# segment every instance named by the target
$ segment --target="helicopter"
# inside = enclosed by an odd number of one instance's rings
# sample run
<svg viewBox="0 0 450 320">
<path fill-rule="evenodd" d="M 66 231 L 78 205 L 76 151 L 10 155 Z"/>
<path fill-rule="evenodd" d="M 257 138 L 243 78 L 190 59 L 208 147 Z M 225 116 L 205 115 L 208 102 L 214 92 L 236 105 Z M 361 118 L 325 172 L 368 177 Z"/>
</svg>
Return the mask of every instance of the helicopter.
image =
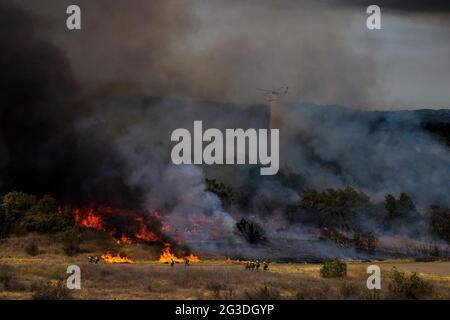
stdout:
<svg viewBox="0 0 450 320">
<path fill-rule="evenodd" d="M 256 89 L 265 93 L 263 94 L 274 96 L 282 96 L 287 94 L 289 89 L 289 87 L 287 86 L 283 86 L 277 89 L 270 90 L 266 89 L 258 88 Z"/>
</svg>

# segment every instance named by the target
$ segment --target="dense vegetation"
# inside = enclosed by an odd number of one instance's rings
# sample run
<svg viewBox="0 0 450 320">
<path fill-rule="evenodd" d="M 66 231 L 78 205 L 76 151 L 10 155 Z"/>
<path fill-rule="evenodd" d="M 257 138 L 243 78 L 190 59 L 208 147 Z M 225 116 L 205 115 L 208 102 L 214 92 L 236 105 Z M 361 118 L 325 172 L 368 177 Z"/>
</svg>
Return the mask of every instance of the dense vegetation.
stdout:
<svg viewBox="0 0 450 320">
<path fill-rule="evenodd" d="M 11 192 L 0 198 L 0 237 L 6 237 L 13 233 L 22 234 L 30 232 L 45 233 L 55 233 L 70 230 L 74 225 L 74 217 L 69 209 L 59 207 L 57 201 L 53 198 L 46 195 L 39 199 L 35 196 L 19 192 Z"/>
<path fill-rule="evenodd" d="M 368 196 L 361 192 L 357 192 L 353 188 L 348 187 L 344 189 L 329 189 L 323 192 L 317 192 L 316 190 L 312 190 L 302 193 L 303 203 L 310 207 L 315 208 L 319 211 L 320 221 L 320 226 L 329 227 L 341 228 L 347 230 L 352 230 L 356 228 L 359 218 L 363 215 L 369 213 L 368 211 L 373 212 L 374 208 Z"/>
<path fill-rule="evenodd" d="M 377 247 L 378 243 L 377 235 L 384 234 L 400 234 L 416 238 L 422 237 L 427 238 L 431 234 L 436 240 L 440 239 L 450 243 L 450 209 L 433 206 L 423 212 L 419 211 L 410 195 L 404 192 L 397 195 L 387 194 L 383 202 L 379 203 L 374 203 L 369 196 L 350 187 L 343 188 L 333 188 L 322 191 L 318 191 L 314 189 L 299 191 L 300 200 L 293 204 L 271 204 L 272 210 L 284 213 L 287 220 L 293 225 L 298 224 L 320 228 L 322 234 L 325 238 L 343 246 L 351 246 L 358 250 L 373 253 Z M 239 204 L 245 201 L 237 191 L 215 180 L 207 180 L 207 190 L 216 194 L 230 207 L 234 204 L 243 215 L 249 208 Z M 263 227 L 255 221 L 244 218 L 236 226 L 237 230 L 250 243 L 257 243 L 265 240 Z"/>
</svg>

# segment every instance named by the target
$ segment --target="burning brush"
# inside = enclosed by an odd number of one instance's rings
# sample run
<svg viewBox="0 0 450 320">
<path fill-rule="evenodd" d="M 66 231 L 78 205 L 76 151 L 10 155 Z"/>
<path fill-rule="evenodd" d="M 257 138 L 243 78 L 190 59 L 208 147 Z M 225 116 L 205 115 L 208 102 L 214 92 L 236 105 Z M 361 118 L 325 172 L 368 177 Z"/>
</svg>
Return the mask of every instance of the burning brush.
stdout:
<svg viewBox="0 0 450 320">
<path fill-rule="evenodd" d="M 106 263 L 118 263 L 133 264 L 134 262 L 134 261 L 127 257 L 123 256 L 119 254 L 115 255 L 115 256 L 108 252 L 101 256 L 101 259 Z"/>
<path fill-rule="evenodd" d="M 156 212 L 139 213 L 131 211 L 118 209 L 107 207 L 91 208 L 77 209 L 73 210 L 75 221 L 78 225 L 86 228 L 90 228 L 107 233 L 114 237 L 118 244 L 132 244 L 138 242 L 151 243 L 160 242 L 164 243 L 164 247 L 158 261 L 164 263 L 177 263 L 190 262 L 195 263 L 200 262 L 199 257 L 191 253 L 187 256 L 183 257 L 177 257 L 171 250 L 171 244 L 164 241 L 163 230 L 170 230 L 170 225 L 163 225 L 160 214 Z M 114 256 L 108 252 L 101 256 L 102 260 L 107 263 L 134 263 L 134 261 L 126 257 L 118 255 Z"/>
<path fill-rule="evenodd" d="M 107 207 L 100 207 L 96 208 L 91 208 L 75 209 L 74 214 L 75 222 L 80 226 L 97 230 L 108 233 L 116 239 L 118 244 L 130 244 L 137 241 L 148 242 L 156 242 L 161 241 L 161 231 L 162 227 L 159 214 L 156 212 L 149 212 L 142 214 L 133 211 L 123 210 Z"/>
<path fill-rule="evenodd" d="M 194 263 L 202 262 L 201 261 L 198 256 L 193 255 L 192 253 L 188 256 L 183 258 L 179 257 L 178 257 L 173 253 L 171 251 L 171 245 L 168 243 L 164 243 L 164 246 L 163 251 L 160 256 L 158 261 L 164 263 L 182 263 L 188 261 Z"/>
</svg>

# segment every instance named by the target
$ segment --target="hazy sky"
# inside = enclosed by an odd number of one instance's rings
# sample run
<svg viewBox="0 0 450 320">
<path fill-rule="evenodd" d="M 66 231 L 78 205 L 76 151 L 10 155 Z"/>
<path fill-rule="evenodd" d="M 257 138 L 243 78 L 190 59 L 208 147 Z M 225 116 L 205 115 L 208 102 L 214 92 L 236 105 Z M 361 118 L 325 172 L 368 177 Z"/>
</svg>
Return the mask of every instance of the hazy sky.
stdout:
<svg viewBox="0 0 450 320">
<path fill-rule="evenodd" d="M 289 99 L 327 104 L 339 104 L 370 109 L 435 108 L 450 108 L 450 6 L 448 1 L 377 1 L 382 10 L 382 30 L 372 31 L 366 28 L 366 5 L 375 3 L 363 0 L 281 1 L 195 0 L 163 0 L 125 2 L 118 0 L 78 1 L 58 0 L 13 0 L 49 19 L 52 26 L 50 38 L 66 51 L 76 73 L 84 81 L 94 83 L 115 82 L 137 87 L 142 94 L 186 96 L 202 99 L 247 103 L 264 101 L 255 87 L 278 87 L 287 84 L 291 90 Z M 68 4 L 78 4 L 82 7 L 83 30 L 71 33 L 65 27 L 65 9 Z"/>
<path fill-rule="evenodd" d="M 414 14 L 396 11 L 386 11 L 382 18 L 382 30 L 374 32 L 369 31 L 362 26 L 362 20 L 366 17 L 356 17 L 353 23 L 353 31 L 348 35 L 353 47 L 368 53 L 373 45 L 373 56 L 376 62 L 383 71 L 381 75 L 385 83 L 386 88 L 384 92 L 385 108 L 389 109 L 408 108 L 450 108 L 450 15 Z"/>
</svg>

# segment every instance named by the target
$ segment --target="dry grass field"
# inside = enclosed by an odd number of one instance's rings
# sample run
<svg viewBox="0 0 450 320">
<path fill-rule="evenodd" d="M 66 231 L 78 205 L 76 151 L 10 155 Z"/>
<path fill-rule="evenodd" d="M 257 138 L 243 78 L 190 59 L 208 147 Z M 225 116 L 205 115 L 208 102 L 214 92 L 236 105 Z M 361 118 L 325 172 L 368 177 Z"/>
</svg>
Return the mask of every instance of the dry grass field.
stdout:
<svg viewBox="0 0 450 320">
<path fill-rule="evenodd" d="M 22 238 L 11 238 L 2 240 L 0 244 L 0 299 L 28 299 L 39 298 L 36 292 L 56 287 L 58 283 L 63 284 L 67 276 L 66 269 L 68 265 L 75 264 L 81 267 L 82 289 L 69 291 L 62 289 L 62 297 L 76 299 L 395 299 L 401 297 L 389 291 L 389 275 L 393 267 L 408 274 L 415 272 L 432 286 L 432 291 L 423 299 L 450 299 L 450 262 L 441 261 L 421 263 L 411 260 L 362 262 L 347 261 L 348 275 L 343 279 L 330 279 L 320 278 L 320 264 L 271 263 L 268 271 L 250 271 L 245 269 L 245 263 L 214 257 L 205 258 L 200 262 L 187 267 L 183 264 L 177 264 L 173 267 L 167 264 L 156 262 L 160 249 L 141 245 L 128 245 L 120 249 L 136 262 L 132 264 L 109 264 L 102 261 L 97 264 L 88 263 L 87 256 L 91 254 L 99 255 L 99 251 L 85 252 L 72 257 L 65 255 L 57 242 L 52 238 L 32 235 Z M 366 289 L 366 267 L 371 264 L 380 265 L 382 272 L 382 289 L 376 292 Z M 32 256 L 25 251 L 26 244 L 31 240 L 39 244 L 39 254 Z M 99 248 L 93 245 L 85 249 Z"/>
</svg>

